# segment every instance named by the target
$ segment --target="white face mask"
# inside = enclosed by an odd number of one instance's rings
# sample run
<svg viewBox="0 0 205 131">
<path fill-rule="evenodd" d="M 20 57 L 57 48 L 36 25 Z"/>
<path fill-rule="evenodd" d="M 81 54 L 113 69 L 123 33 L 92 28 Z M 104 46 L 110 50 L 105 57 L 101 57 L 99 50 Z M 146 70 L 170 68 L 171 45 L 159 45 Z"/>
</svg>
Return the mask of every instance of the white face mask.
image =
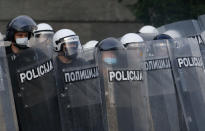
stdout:
<svg viewBox="0 0 205 131">
<path fill-rule="evenodd" d="M 28 37 L 24 37 L 26 38 L 18 38 L 16 39 L 16 43 L 20 45 L 27 45 L 28 43 Z"/>
</svg>

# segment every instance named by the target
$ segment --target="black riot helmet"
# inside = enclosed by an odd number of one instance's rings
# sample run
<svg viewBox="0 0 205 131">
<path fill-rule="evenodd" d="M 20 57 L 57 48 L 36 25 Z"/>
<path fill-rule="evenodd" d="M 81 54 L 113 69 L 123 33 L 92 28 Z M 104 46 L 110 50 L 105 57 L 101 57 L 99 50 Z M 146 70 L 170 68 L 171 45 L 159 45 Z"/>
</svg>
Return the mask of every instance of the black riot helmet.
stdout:
<svg viewBox="0 0 205 131">
<path fill-rule="evenodd" d="M 174 39 L 168 35 L 164 34 L 160 34 L 156 36 L 155 36 L 153 40 L 161 40 L 170 39 Z"/>
<path fill-rule="evenodd" d="M 13 19 L 8 23 L 7 27 L 5 41 L 11 41 L 15 43 L 16 43 L 14 36 L 16 32 L 27 32 L 28 34 L 28 38 L 29 40 L 33 32 L 33 30 L 37 28 L 36 24 L 33 19 L 28 16 L 22 15 L 23 16 L 19 16 Z"/>
<path fill-rule="evenodd" d="M 115 50 L 124 49 L 124 47 L 122 43 L 117 39 L 112 37 L 108 38 L 107 38 L 103 40 L 95 46 L 101 51 L 106 51 Z"/>
<path fill-rule="evenodd" d="M 110 37 L 111 38 L 107 38 L 103 40 L 99 43 L 96 46 L 96 56 L 101 57 L 97 59 L 100 60 L 102 60 L 105 64 L 110 66 L 110 65 L 114 66 L 112 65 L 117 65 L 118 62 L 119 64 L 118 58 L 123 58 L 119 56 L 121 56 L 122 49 L 123 50 L 125 49 L 123 45 L 118 39 Z"/>
</svg>

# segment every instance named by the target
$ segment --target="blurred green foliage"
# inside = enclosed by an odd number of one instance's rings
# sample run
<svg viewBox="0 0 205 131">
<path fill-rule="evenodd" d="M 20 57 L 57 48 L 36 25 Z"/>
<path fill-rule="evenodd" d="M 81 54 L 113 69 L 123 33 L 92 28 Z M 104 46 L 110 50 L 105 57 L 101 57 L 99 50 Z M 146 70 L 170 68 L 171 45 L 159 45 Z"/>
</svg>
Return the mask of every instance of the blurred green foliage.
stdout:
<svg viewBox="0 0 205 131">
<path fill-rule="evenodd" d="M 195 19 L 200 15 L 205 14 L 205 0 L 138 0 L 135 4 L 131 5 L 128 6 L 135 15 L 136 16 L 136 20 L 142 23 L 151 25 L 158 26 L 165 24 L 166 24 L 177 21 L 188 19 Z M 120 0 L 118 1 L 122 1 L 124 0 Z"/>
</svg>

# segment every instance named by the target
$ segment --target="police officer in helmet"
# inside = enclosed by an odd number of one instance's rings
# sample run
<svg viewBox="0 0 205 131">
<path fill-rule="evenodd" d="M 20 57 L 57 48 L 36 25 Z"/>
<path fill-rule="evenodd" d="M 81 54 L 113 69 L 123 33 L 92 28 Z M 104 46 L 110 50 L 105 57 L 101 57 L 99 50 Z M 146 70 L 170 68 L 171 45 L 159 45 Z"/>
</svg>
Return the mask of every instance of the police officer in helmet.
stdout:
<svg viewBox="0 0 205 131">
<path fill-rule="evenodd" d="M 61 29 L 54 34 L 53 41 L 53 49 L 56 53 L 54 58 L 55 64 L 54 64 L 56 71 L 56 75 L 55 73 L 56 78 L 56 82 L 58 95 L 58 99 L 59 107 L 60 111 L 61 123 L 63 130 L 77 130 L 77 128 L 82 128 L 79 124 L 79 120 L 74 120 L 77 119 L 76 112 L 78 112 L 78 111 L 73 109 L 72 106 L 68 109 L 67 107 L 68 105 L 72 105 L 70 97 L 72 97 L 70 95 L 65 88 L 69 88 L 69 90 L 71 85 L 67 86 L 65 82 L 64 84 L 64 72 L 63 70 L 71 68 L 76 64 L 80 64 L 78 60 L 77 61 L 78 48 L 80 45 L 79 37 L 77 36 L 75 32 L 69 29 Z"/>
<path fill-rule="evenodd" d="M 96 47 L 98 59 L 98 63 L 100 71 L 100 77 L 101 79 L 100 84 L 102 92 L 103 106 L 104 110 L 103 111 L 104 116 L 107 118 L 105 122 L 107 126 L 108 130 L 134 130 L 134 123 L 133 119 L 131 98 L 130 89 L 129 87 L 131 86 L 129 82 L 114 82 L 111 84 L 109 83 L 110 79 L 109 77 L 108 79 L 108 72 L 114 70 L 122 69 L 124 70 L 128 68 L 127 51 L 126 51 L 124 46 L 123 45 L 118 39 L 110 37 L 101 41 Z"/>
<path fill-rule="evenodd" d="M 91 67 L 90 63 L 85 60 L 84 52 L 81 52 L 82 50 L 79 38 L 73 30 L 67 29 L 61 29 L 54 34 L 53 43 L 53 50 L 57 53 L 55 59 L 57 85 L 59 105 L 60 110 L 61 114 L 61 122 L 63 130 L 84 131 L 91 131 L 89 130 L 101 131 L 103 130 L 103 126 L 101 114 L 102 113 L 101 109 L 102 109 L 100 104 L 97 99 L 101 96 L 97 96 L 98 92 L 96 88 L 99 85 L 95 85 L 97 80 L 95 79 L 91 79 L 84 81 L 85 80 L 80 81 L 76 81 L 71 83 L 65 81 L 65 77 L 67 72 L 71 72 L 74 70 L 80 70 L 86 68 Z M 93 99 L 93 95 L 98 98 Z M 91 100 L 96 102 L 91 102 L 90 99 Z M 77 75 L 75 78 L 77 79 Z"/>
<path fill-rule="evenodd" d="M 7 27 L 7 31 L 5 40 L 11 42 L 11 45 L 6 49 L 7 53 L 7 57 L 8 61 L 10 74 L 15 103 L 19 127 L 20 131 L 43 131 L 47 130 L 52 131 L 59 131 L 60 127 L 58 115 L 57 99 L 55 89 L 55 79 L 52 73 L 52 69 L 47 66 L 42 66 L 49 61 L 51 61 L 45 54 L 41 49 L 34 47 L 29 48 L 28 44 L 28 40 L 30 39 L 33 34 L 33 30 L 36 28 L 36 24 L 33 19 L 28 16 L 18 16 L 10 21 Z M 22 81 L 22 74 L 26 74 L 24 78 L 24 81 Z M 39 71 L 39 67 L 41 67 L 41 71 Z M 46 73 L 45 71 L 50 71 Z M 28 76 L 28 71 L 30 73 Z M 42 74 L 38 74 L 41 72 Z"/>
<path fill-rule="evenodd" d="M 158 40 L 164 42 L 163 40 L 167 40 L 171 42 L 169 43 L 173 43 L 175 38 L 176 37 L 177 37 L 180 35 L 176 33 L 178 32 L 170 31 L 169 30 L 169 34 L 167 30 L 167 32 L 160 34 L 156 35 L 153 40 Z M 187 130 L 186 123 L 185 125 L 185 120 L 182 112 L 182 108 L 179 104 L 178 106 L 178 117 L 180 125 L 179 125 L 182 130 Z M 179 102 L 179 99 L 177 95 L 177 102 Z M 158 96 L 159 98 L 157 99 L 161 99 L 160 97 L 162 96 Z M 171 70 L 172 72 L 174 71 L 172 70 Z M 164 104 L 160 105 L 163 106 L 163 105 Z M 166 48 L 165 51 L 167 50 Z M 162 50 L 161 51 L 162 53 Z"/>
<path fill-rule="evenodd" d="M 62 29 L 58 31 L 54 34 L 53 39 L 53 48 L 55 52 L 57 52 L 58 57 L 57 57 L 61 62 L 65 64 L 66 63 L 68 64 L 74 62 L 73 59 L 75 59 L 77 56 L 78 50 L 81 49 L 81 46 L 79 38 L 74 31 L 73 31 L 69 29 Z"/>
<path fill-rule="evenodd" d="M 33 20 L 33 19 L 28 16 L 22 16 L 24 15 L 20 16 L 19 16 L 13 19 L 8 23 L 6 31 L 7 31 L 6 34 L 5 41 L 10 41 L 11 43 L 10 48 L 9 46 L 6 50 L 7 54 L 15 53 L 19 53 L 20 50 L 23 50 L 28 48 L 28 41 L 31 37 L 33 35 L 32 31 L 36 28 L 36 24 Z"/>
</svg>

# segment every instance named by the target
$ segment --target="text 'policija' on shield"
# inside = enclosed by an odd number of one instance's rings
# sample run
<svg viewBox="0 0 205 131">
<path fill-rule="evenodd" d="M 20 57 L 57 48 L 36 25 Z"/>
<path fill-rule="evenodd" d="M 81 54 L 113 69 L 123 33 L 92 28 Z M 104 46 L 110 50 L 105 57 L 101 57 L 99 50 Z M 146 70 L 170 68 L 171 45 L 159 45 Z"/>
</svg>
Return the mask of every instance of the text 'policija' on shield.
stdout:
<svg viewBox="0 0 205 131">
<path fill-rule="evenodd" d="M 26 80 L 29 81 L 33 79 L 35 79 L 46 74 L 50 72 L 54 69 L 52 60 L 50 60 L 46 62 L 33 68 L 27 70 L 20 73 L 20 79 L 21 83 L 24 83 Z"/>
<path fill-rule="evenodd" d="M 110 82 L 119 81 L 139 81 L 143 80 L 143 71 L 139 70 L 116 70 L 114 71 L 108 71 L 109 80 Z"/>
<path fill-rule="evenodd" d="M 177 58 L 178 67 L 180 68 L 189 67 L 203 67 L 203 62 L 201 57 L 180 57 L 182 58 Z"/>
<path fill-rule="evenodd" d="M 69 83 L 79 81 L 87 80 L 97 78 L 99 75 L 98 67 L 94 67 L 85 69 L 71 71 L 69 72 L 65 72 L 64 74 L 66 84 L 67 83 Z"/>
</svg>

